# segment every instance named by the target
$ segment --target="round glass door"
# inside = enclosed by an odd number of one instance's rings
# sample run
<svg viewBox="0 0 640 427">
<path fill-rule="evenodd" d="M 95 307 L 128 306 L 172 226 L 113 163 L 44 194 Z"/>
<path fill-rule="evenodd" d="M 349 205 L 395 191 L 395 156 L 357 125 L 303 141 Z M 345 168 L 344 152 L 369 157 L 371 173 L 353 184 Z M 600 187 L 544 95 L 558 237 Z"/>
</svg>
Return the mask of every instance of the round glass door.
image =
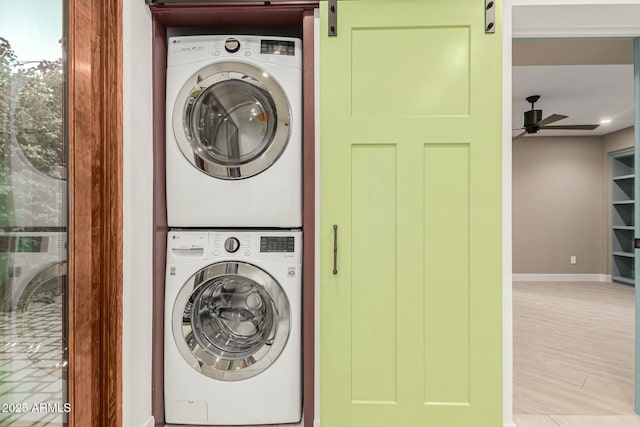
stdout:
<svg viewBox="0 0 640 427">
<path fill-rule="evenodd" d="M 189 365 L 209 377 L 226 381 L 242 380 L 257 375 L 266 369 L 278 358 L 288 339 L 290 327 L 290 312 L 288 299 L 279 285 L 268 273 L 250 264 L 239 262 L 221 262 L 204 268 L 191 277 L 179 293 L 173 309 L 173 335 L 179 350 Z"/>
<path fill-rule="evenodd" d="M 194 75 L 185 83 L 176 100 L 173 117 L 174 133 L 180 150 L 193 165 L 213 177 L 232 180 L 246 178 L 259 174 L 275 163 L 286 147 L 290 132 L 290 108 L 283 90 L 267 73 L 249 64 L 237 62 L 226 62 L 207 66 Z"/>
</svg>

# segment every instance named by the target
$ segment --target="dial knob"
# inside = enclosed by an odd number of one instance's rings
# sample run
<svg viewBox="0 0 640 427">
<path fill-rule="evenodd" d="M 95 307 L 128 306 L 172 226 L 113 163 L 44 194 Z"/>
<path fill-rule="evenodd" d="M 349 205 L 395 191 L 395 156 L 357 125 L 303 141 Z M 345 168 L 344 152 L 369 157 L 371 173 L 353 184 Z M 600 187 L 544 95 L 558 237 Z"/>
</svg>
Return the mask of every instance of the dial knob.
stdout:
<svg viewBox="0 0 640 427">
<path fill-rule="evenodd" d="M 230 38 L 225 41 L 225 48 L 227 52 L 233 53 L 237 52 L 240 48 L 240 43 L 237 39 L 233 38 Z"/>
<path fill-rule="evenodd" d="M 232 253 L 236 252 L 239 249 L 240 245 L 239 240 L 236 238 L 232 237 L 225 240 L 224 247 L 227 252 Z"/>
</svg>

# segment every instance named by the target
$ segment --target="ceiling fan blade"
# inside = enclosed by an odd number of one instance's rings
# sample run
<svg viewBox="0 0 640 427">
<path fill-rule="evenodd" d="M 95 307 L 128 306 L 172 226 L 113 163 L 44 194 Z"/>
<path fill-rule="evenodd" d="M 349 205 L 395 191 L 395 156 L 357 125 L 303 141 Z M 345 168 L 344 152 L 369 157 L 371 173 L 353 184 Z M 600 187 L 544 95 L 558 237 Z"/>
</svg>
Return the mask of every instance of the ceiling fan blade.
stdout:
<svg viewBox="0 0 640 427">
<path fill-rule="evenodd" d="M 600 126 L 597 124 L 593 124 L 591 125 L 574 125 L 552 126 L 544 126 L 540 128 L 542 129 L 557 130 L 594 130 Z"/>
<path fill-rule="evenodd" d="M 527 133 L 528 132 L 524 131 L 523 132 L 512 138 L 512 142 L 513 141 L 521 137 Z"/>
<path fill-rule="evenodd" d="M 568 116 L 564 115 L 557 114 L 553 114 L 543 119 L 536 124 L 537 126 L 542 127 L 554 122 L 568 118 Z"/>
</svg>

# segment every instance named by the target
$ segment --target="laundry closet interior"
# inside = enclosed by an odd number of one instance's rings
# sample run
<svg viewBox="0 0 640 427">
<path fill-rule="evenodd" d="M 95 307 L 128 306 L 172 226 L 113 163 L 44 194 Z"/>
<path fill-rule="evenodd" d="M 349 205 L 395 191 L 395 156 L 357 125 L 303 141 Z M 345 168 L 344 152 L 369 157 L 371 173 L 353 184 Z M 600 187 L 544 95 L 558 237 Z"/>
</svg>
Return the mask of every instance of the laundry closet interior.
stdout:
<svg viewBox="0 0 640 427">
<path fill-rule="evenodd" d="M 317 2 L 238 2 L 199 4 L 151 3 L 153 58 L 153 344 L 152 379 L 152 410 L 156 425 L 176 423 L 227 424 L 259 424 L 301 421 L 305 427 L 314 424 L 314 246 L 315 211 L 314 12 Z M 289 414 L 298 411 L 301 418 L 282 420 L 269 402 L 277 402 L 286 384 L 273 384 L 277 388 L 263 390 L 265 418 L 246 405 L 251 401 L 240 402 L 242 419 L 214 416 L 204 397 L 200 400 L 174 386 L 189 377 L 202 384 L 229 385 L 230 396 L 244 394 L 243 385 L 253 380 L 265 384 L 270 367 L 279 378 L 301 382 L 299 409 L 289 408 Z M 183 332 L 184 340 L 180 352 L 187 362 L 181 369 L 164 366 L 180 359 L 178 351 L 168 350 L 172 333 L 179 340 Z M 237 348 L 226 351 L 223 347 L 230 339 L 215 332 L 216 324 L 244 338 Z M 189 289 L 174 297 L 165 287 L 192 274 Z M 170 300 L 183 303 L 185 316 L 180 312 L 171 325 Z M 299 377 L 282 375 L 284 363 L 299 366 Z M 218 313 L 203 321 L 189 317 L 195 310 Z M 293 278 L 300 288 L 294 293 L 278 283 Z M 193 189 L 173 176 L 194 176 Z M 276 313 L 290 310 L 291 316 L 269 318 L 270 307 Z M 198 156 L 200 144 L 209 145 L 211 151 Z M 297 213 L 288 219 L 287 208 L 296 204 Z M 298 100 L 291 96 L 291 86 L 299 85 Z M 199 216 L 182 215 L 189 210 L 201 210 Z M 265 191 L 257 191 L 252 182 L 262 182 Z M 295 67 L 299 67 L 300 81 L 295 83 Z M 252 203 L 238 198 L 239 194 L 256 201 Z M 254 220 L 259 215 L 269 217 L 268 221 Z M 240 168 L 233 165 L 232 157 L 239 159 Z M 263 140 L 253 147 L 251 138 Z M 298 346 L 297 354 L 286 346 Z M 207 195 L 207 182 L 214 184 Z"/>
</svg>

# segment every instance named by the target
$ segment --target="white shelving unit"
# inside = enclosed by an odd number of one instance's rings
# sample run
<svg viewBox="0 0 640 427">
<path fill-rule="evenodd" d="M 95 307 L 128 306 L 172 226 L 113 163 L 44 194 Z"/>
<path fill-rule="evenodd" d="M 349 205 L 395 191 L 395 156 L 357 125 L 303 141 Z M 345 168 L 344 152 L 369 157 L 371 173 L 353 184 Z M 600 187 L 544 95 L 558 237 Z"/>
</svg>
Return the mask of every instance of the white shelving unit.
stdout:
<svg viewBox="0 0 640 427">
<path fill-rule="evenodd" d="M 634 155 L 633 148 L 614 152 L 610 154 L 611 192 L 611 272 L 613 281 L 626 284 L 634 285 L 635 273 L 635 256 L 633 245 L 635 231 L 634 214 L 634 207 L 635 203 L 634 196 Z"/>
</svg>

